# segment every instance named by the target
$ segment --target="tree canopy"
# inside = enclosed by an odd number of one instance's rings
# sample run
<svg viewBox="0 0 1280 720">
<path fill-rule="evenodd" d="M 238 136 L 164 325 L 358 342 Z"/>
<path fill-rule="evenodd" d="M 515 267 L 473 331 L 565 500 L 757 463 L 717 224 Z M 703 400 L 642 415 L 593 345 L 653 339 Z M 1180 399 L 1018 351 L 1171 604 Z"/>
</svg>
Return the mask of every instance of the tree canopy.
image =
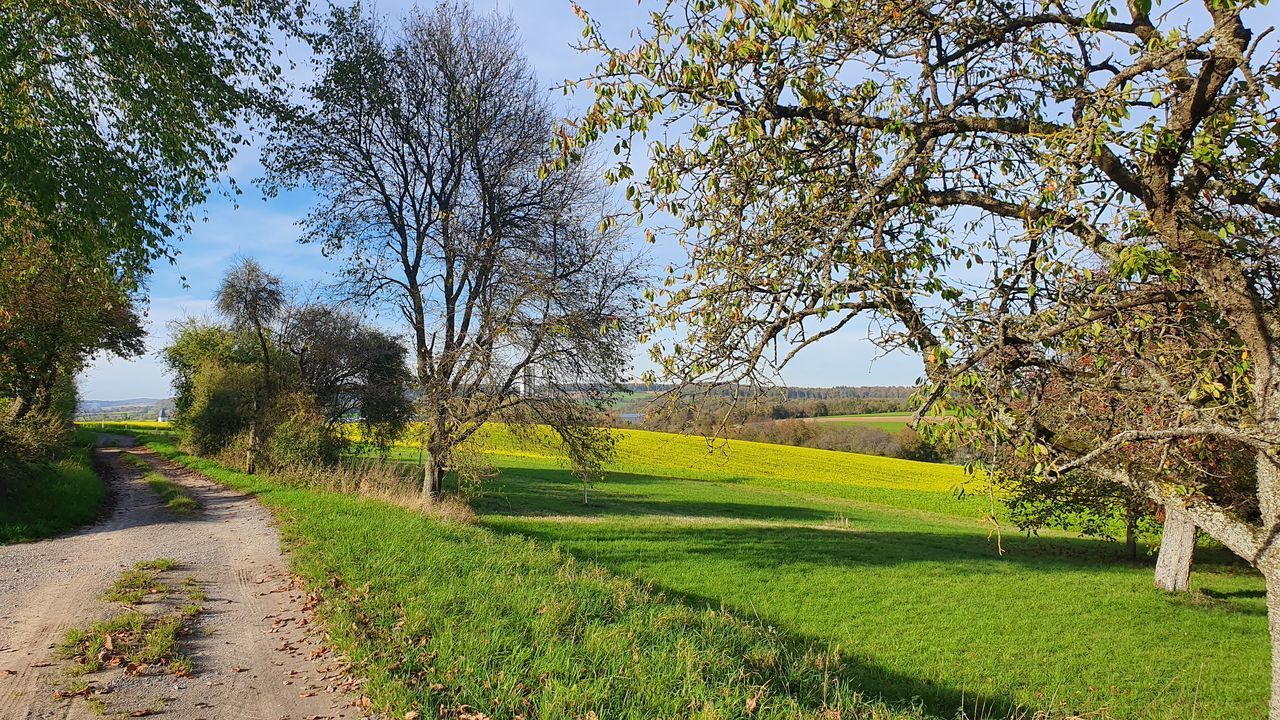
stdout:
<svg viewBox="0 0 1280 720">
<path fill-rule="evenodd" d="M 639 272 L 624 251 L 620 230 L 606 222 L 607 199 L 597 173 L 584 162 L 549 169 L 554 118 L 545 91 L 538 86 L 509 19 L 476 13 L 465 4 L 447 3 L 412 13 L 394 30 L 358 9 L 334 11 L 323 46 L 324 62 L 318 81 L 308 89 L 312 102 L 293 115 L 267 153 L 267 164 L 277 184 L 305 183 L 316 189 L 320 201 L 305 221 L 305 239 L 344 259 L 340 285 L 349 301 L 402 318 L 412 343 L 426 455 L 424 489 L 436 495 L 453 451 L 487 421 L 548 424 L 559 432 L 571 457 L 595 468 L 607 432 L 591 426 L 592 414 L 613 396 L 628 364 L 628 343 L 636 328 Z"/>
<path fill-rule="evenodd" d="M 210 184 L 222 173 L 253 120 L 274 105 L 281 73 L 275 42 L 299 31 L 304 4 L 293 0 L 131 0 L 103 3 L 76 0 L 11 0 L 0 5 L 0 150 L 0 229 L 36 219 L 55 252 L 111 260 L 132 285 L 142 280 L 155 260 L 174 256 L 174 241 L 186 231 L 195 209 L 207 198 Z M 10 243 L 14 234 L 0 231 L 0 243 Z"/>
</svg>

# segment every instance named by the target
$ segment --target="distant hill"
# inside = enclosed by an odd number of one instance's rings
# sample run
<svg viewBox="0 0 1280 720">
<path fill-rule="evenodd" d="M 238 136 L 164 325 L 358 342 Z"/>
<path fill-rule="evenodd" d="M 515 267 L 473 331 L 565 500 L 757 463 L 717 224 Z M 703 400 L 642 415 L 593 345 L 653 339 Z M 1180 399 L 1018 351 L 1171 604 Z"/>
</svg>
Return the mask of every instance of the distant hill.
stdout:
<svg viewBox="0 0 1280 720">
<path fill-rule="evenodd" d="M 173 398 L 131 398 L 120 400 L 100 400 L 86 399 L 79 402 L 77 412 L 77 420 L 154 420 L 162 410 L 167 414 L 172 414 L 174 407 Z"/>
<path fill-rule="evenodd" d="M 826 400 L 849 399 L 892 399 L 907 398 L 911 396 L 914 388 L 907 386 L 855 386 L 809 387 L 792 386 L 784 388 L 773 388 L 767 391 L 769 395 L 779 398 L 784 391 L 788 400 Z M 671 389 L 673 385 L 665 384 L 648 385 L 641 383 L 628 383 L 624 385 L 629 391 L 639 394 L 655 394 Z M 721 388 L 716 394 L 731 394 L 732 388 Z"/>
</svg>

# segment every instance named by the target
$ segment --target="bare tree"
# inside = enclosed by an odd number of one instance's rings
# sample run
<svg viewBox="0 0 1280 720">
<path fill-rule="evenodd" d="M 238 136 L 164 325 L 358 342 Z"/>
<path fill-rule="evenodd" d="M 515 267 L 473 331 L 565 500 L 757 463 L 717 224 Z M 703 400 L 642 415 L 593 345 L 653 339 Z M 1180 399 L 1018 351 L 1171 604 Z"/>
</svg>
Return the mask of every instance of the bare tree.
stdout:
<svg viewBox="0 0 1280 720">
<path fill-rule="evenodd" d="M 254 389 L 251 425 L 246 460 L 245 472 L 252 475 L 255 471 L 261 442 L 264 436 L 265 411 L 272 393 L 271 346 L 267 336 L 271 325 L 280 315 L 285 303 L 283 283 L 279 277 L 267 271 L 252 258 L 243 258 L 227 271 L 216 294 L 215 303 L 220 313 L 230 321 L 234 329 L 252 333 L 259 346 L 260 378 Z"/>
<path fill-rule="evenodd" d="M 344 261 L 340 285 L 348 299 L 395 311 L 408 326 L 414 350 L 425 456 L 423 491 L 438 498 L 455 449 L 488 420 L 553 427 L 582 473 L 598 469 L 600 454 L 589 449 L 608 445 L 608 432 L 591 427 L 592 413 L 608 400 L 627 368 L 629 341 L 636 329 L 637 263 L 623 258 L 621 230 L 605 221 L 606 196 L 590 167 L 579 161 L 548 171 L 554 116 L 521 51 L 513 23 L 500 17 L 476 15 L 466 4 L 448 3 L 408 15 L 391 40 L 380 22 L 357 11 L 335 10 L 323 48 L 326 59 L 320 80 L 310 89 L 312 104 L 296 114 L 265 156 L 274 184 L 307 183 L 323 198 L 306 220 L 304 242 L 316 242 Z"/>
</svg>

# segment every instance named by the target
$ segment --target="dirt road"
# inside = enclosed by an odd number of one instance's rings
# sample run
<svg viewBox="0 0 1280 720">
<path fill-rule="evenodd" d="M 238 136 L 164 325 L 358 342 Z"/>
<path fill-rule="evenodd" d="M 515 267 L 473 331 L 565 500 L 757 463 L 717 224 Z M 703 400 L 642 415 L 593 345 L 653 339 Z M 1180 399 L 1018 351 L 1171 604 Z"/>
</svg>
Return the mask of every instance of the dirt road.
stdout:
<svg viewBox="0 0 1280 720">
<path fill-rule="evenodd" d="M 105 446 L 96 452 L 113 479 L 114 509 L 106 520 L 70 536 L 41 542 L 0 547 L 0 720 L 35 718 L 92 718 L 149 714 L 186 720 L 362 718 L 345 666 L 324 647 L 322 636 L 311 631 L 302 592 L 292 586 L 269 515 L 257 502 L 174 466 L 142 448 L 129 450 L 189 490 L 202 509 L 188 518 L 171 514 L 142 480 L 143 472 L 120 460 L 121 449 Z M 196 584 L 204 595 L 189 634 L 180 639 L 179 651 L 193 662 L 187 678 L 161 672 L 127 673 L 117 666 L 69 681 L 70 662 L 58 656 L 56 645 L 71 627 L 83 627 L 123 611 L 120 605 L 99 598 L 123 571 L 155 558 L 171 558 L 179 563 L 170 574 Z M 57 690 L 82 689 L 82 696 L 57 697 Z"/>
</svg>

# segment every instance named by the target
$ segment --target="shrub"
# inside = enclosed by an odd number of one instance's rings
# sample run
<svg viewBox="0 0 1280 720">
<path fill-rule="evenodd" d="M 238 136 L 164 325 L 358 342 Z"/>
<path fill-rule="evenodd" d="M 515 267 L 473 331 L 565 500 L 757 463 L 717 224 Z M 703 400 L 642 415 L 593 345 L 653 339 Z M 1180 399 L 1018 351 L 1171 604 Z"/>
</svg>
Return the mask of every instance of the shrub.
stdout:
<svg viewBox="0 0 1280 720">
<path fill-rule="evenodd" d="M 57 412 L 31 412 L 16 420 L 9 420 L 8 406 L 0 408 L 0 478 L 12 478 L 28 464 L 47 464 L 62 456 L 71 445 L 73 426 Z"/>
<path fill-rule="evenodd" d="M 272 466 L 281 467 L 336 464 L 344 448 L 344 441 L 326 421 L 313 398 L 303 393 L 296 393 L 284 396 L 272 415 L 282 418 L 275 423 L 266 446 L 269 461 Z"/>
<path fill-rule="evenodd" d="M 181 430 L 183 441 L 200 454 L 216 454 L 226 450 L 233 440 L 249 426 L 252 415 L 252 398 L 255 379 L 252 368 L 207 361 L 193 376 L 190 407 L 176 419 Z"/>
</svg>

